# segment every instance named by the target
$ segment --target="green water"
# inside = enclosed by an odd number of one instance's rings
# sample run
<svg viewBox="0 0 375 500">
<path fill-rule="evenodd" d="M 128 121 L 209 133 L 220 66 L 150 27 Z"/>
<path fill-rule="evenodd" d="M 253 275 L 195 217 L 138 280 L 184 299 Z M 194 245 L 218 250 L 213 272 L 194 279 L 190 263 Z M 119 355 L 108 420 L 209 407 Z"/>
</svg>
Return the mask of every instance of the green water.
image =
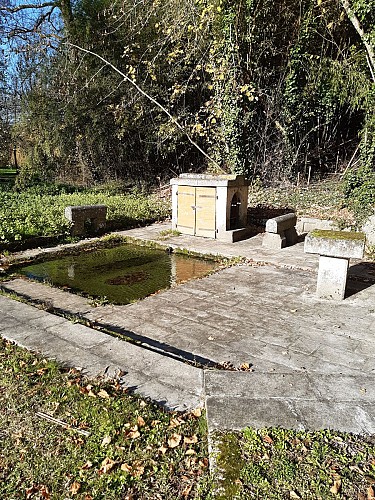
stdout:
<svg viewBox="0 0 375 500">
<path fill-rule="evenodd" d="M 71 255 L 54 260 L 23 267 L 20 272 L 31 279 L 50 283 L 54 285 L 82 293 L 98 299 L 104 299 L 115 304 L 127 304 L 188 280 L 204 276 L 217 267 L 216 262 L 174 254 L 170 254 L 165 251 L 152 249 L 129 244 L 118 247 L 87 252 L 83 252 L 78 255 Z"/>
</svg>

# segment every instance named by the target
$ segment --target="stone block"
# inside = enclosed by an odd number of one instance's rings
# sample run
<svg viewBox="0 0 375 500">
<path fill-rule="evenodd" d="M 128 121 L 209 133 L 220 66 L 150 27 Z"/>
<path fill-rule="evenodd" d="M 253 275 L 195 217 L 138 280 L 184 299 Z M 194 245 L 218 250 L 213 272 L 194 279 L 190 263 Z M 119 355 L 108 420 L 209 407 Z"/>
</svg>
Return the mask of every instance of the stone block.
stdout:
<svg viewBox="0 0 375 500">
<path fill-rule="evenodd" d="M 280 234 L 287 230 L 295 227 L 297 220 L 296 213 L 289 213 L 274 218 L 268 219 L 266 223 L 266 232 Z"/>
<path fill-rule="evenodd" d="M 375 214 L 368 218 L 368 219 L 364 225 L 363 224 L 362 230 L 365 234 L 366 236 L 367 244 L 370 246 L 375 246 Z"/>
<path fill-rule="evenodd" d="M 322 298 L 336 300 L 344 300 L 349 260 L 340 258 L 320 256 L 319 261 L 319 265 L 317 285 L 317 297 Z"/>
<path fill-rule="evenodd" d="M 287 243 L 287 240 L 284 233 L 280 234 L 274 233 L 270 233 L 266 232 L 263 236 L 262 245 L 267 248 L 272 249 L 278 250 L 286 247 Z"/>
<path fill-rule="evenodd" d="M 280 249 L 294 244 L 297 242 L 298 236 L 295 227 L 297 220 L 295 213 L 289 213 L 274 218 L 268 219 L 266 223 L 266 232 L 264 235 L 262 245 L 268 248 L 275 249 Z"/>
<path fill-rule="evenodd" d="M 350 258 L 363 258 L 366 236 L 362 233 L 341 231 L 315 230 L 307 235 L 304 246 L 304 251 L 307 253 L 312 253 L 332 257 L 349 259 Z"/>
<path fill-rule="evenodd" d="M 65 217 L 72 222 L 72 227 L 71 232 L 72 236 L 83 236 L 87 234 L 96 233 L 103 231 L 106 225 L 107 206 L 103 205 L 87 205 L 85 206 L 67 206 L 65 209 Z"/>
<path fill-rule="evenodd" d="M 327 230 L 336 230 L 337 228 L 336 224 L 333 221 L 315 218 L 307 217 L 302 217 L 298 220 L 297 227 L 297 231 L 301 234 L 307 233 L 312 231 L 316 229 Z"/>
</svg>

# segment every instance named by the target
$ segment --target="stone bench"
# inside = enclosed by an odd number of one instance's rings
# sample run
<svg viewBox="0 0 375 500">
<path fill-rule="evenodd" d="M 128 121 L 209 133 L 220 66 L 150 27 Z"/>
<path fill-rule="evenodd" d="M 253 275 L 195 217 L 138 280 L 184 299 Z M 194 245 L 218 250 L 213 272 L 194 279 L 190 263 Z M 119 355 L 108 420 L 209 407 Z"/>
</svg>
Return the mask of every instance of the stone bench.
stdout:
<svg viewBox="0 0 375 500">
<path fill-rule="evenodd" d="M 317 297 L 322 298 L 340 300 L 344 299 L 347 278 L 347 274 L 350 258 L 363 258 L 366 239 L 364 233 L 340 231 L 320 230 L 315 230 L 308 234 L 305 240 L 304 251 L 307 253 L 319 254 L 319 264 L 317 286 Z"/>
<path fill-rule="evenodd" d="M 289 213 L 274 218 L 268 219 L 266 223 L 265 233 L 263 237 L 262 245 L 268 248 L 279 249 L 295 244 L 298 240 L 298 236 L 295 228 L 297 221 L 296 213 Z"/>
<path fill-rule="evenodd" d="M 67 206 L 65 209 L 65 217 L 72 223 L 71 234 L 73 236 L 82 236 L 101 232 L 105 229 L 106 223 L 107 206 L 103 205 L 87 205 L 85 206 Z"/>
</svg>

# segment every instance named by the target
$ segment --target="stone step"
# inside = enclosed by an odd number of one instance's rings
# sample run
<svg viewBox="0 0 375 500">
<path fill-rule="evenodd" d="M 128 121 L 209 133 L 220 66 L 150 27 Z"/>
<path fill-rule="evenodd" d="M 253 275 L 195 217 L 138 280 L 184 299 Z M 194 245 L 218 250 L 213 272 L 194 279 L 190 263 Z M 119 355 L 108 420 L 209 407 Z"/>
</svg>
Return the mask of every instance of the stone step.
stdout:
<svg viewBox="0 0 375 500">
<path fill-rule="evenodd" d="M 209 431 L 232 429 L 240 430 L 248 426 L 259 428 L 277 426 L 289 429 L 308 430 L 330 429 L 346 432 L 365 434 L 375 433 L 375 389 L 374 378 L 370 376 L 332 375 L 299 372 L 286 374 L 239 372 L 222 372 L 206 371 L 205 377 L 206 405 Z"/>
</svg>

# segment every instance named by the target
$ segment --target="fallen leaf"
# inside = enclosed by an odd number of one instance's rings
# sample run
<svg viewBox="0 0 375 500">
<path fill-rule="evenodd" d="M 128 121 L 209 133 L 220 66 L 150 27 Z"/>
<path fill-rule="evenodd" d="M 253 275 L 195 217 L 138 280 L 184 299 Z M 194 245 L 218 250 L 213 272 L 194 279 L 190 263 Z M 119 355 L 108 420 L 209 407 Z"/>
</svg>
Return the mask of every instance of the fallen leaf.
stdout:
<svg viewBox="0 0 375 500">
<path fill-rule="evenodd" d="M 273 440 L 270 436 L 266 435 L 267 436 L 263 436 L 263 441 L 264 441 L 269 444 L 273 444 Z"/>
<path fill-rule="evenodd" d="M 163 446 L 162 446 L 160 447 L 159 447 L 158 451 L 164 455 L 168 450 L 168 448 Z"/>
<path fill-rule="evenodd" d="M 208 458 L 203 458 L 203 459 L 199 461 L 199 466 L 203 468 L 207 468 L 209 464 L 209 462 Z"/>
<path fill-rule="evenodd" d="M 146 425 L 146 423 L 144 419 L 140 416 L 138 416 L 137 422 L 139 427 L 142 427 Z"/>
<path fill-rule="evenodd" d="M 102 398 L 105 399 L 109 399 L 110 397 L 110 396 L 107 391 L 106 391 L 103 389 L 101 389 L 98 393 L 97 395 Z"/>
<path fill-rule="evenodd" d="M 199 408 L 195 408 L 197 409 L 192 410 L 191 414 L 196 417 L 198 418 L 201 417 L 202 413 L 201 409 Z"/>
<path fill-rule="evenodd" d="M 111 443 L 112 439 L 110 436 L 105 436 L 102 441 L 101 445 L 104 446 L 105 446 Z"/>
<path fill-rule="evenodd" d="M 72 495 L 76 495 L 79 491 L 81 487 L 81 484 L 79 482 L 75 481 L 74 481 L 70 487 L 70 489 L 69 490 Z"/>
<path fill-rule="evenodd" d="M 342 485 L 341 479 L 338 475 L 334 475 L 334 483 L 332 487 L 330 489 L 331 493 L 336 494 L 338 494 L 341 488 L 341 483 Z"/>
<path fill-rule="evenodd" d="M 169 448 L 176 448 L 180 444 L 182 437 L 181 435 L 174 433 L 168 440 L 168 444 Z"/>
<path fill-rule="evenodd" d="M 88 461 L 80 468 L 82 470 L 86 470 L 92 467 L 93 465 L 93 463 L 89 461 Z"/>
<path fill-rule="evenodd" d="M 198 439 L 196 435 L 194 435 L 190 437 L 184 437 L 184 443 L 187 444 L 194 444 L 198 442 Z"/>
<path fill-rule="evenodd" d="M 139 464 L 134 464 L 132 468 L 132 473 L 130 474 L 134 477 L 138 478 L 142 476 L 144 472 L 145 467 L 143 465 Z"/>
<path fill-rule="evenodd" d="M 297 500 L 301 498 L 295 491 L 291 490 L 289 493 L 290 499 Z"/>
<path fill-rule="evenodd" d="M 146 402 L 142 400 L 140 403 L 141 408 L 143 408 L 148 404 Z"/>
<path fill-rule="evenodd" d="M 171 418 L 169 428 L 170 429 L 180 426 L 186 422 L 181 418 Z"/>
<path fill-rule="evenodd" d="M 194 485 L 189 485 L 184 488 L 184 489 L 181 493 L 182 497 L 187 498 L 189 495 L 192 489 L 192 486 Z"/>
<path fill-rule="evenodd" d="M 122 471 L 130 473 L 132 471 L 132 467 L 129 465 L 125 463 L 123 463 L 120 468 Z"/>
<path fill-rule="evenodd" d="M 38 492 L 38 487 L 37 489 L 36 485 L 32 485 L 32 486 L 26 489 L 25 492 L 26 496 L 26 500 L 29 500 L 34 494 Z"/>
<path fill-rule="evenodd" d="M 185 453 L 185 455 L 189 456 L 194 455 L 196 454 L 195 450 L 192 449 L 188 449 Z"/>
<path fill-rule="evenodd" d="M 111 471 L 115 466 L 117 462 L 113 460 L 108 457 L 106 457 L 103 461 L 99 470 L 99 472 L 105 474 Z"/>
<path fill-rule="evenodd" d="M 40 493 L 43 499 L 49 500 L 51 497 L 50 498 L 50 493 L 47 487 L 43 485 L 43 486 L 40 487 Z"/>
<path fill-rule="evenodd" d="M 369 488 L 367 490 L 367 496 L 368 500 L 372 500 L 375 499 L 375 488 L 373 486 L 369 486 Z"/>
<path fill-rule="evenodd" d="M 156 425 L 162 422 L 159 420 L 154 420 L 151 422 L 151 426 L 153 427 L 158 426 Z"/>
<path fill-rule="evenodd" d="M 131 439 L 135 439 L 139 438 L 141 434 L 140 433 L 136 424 L 134 427 L 130 428 L 131 429 L 127 432 L 125 437 Z"/>
</svg>

